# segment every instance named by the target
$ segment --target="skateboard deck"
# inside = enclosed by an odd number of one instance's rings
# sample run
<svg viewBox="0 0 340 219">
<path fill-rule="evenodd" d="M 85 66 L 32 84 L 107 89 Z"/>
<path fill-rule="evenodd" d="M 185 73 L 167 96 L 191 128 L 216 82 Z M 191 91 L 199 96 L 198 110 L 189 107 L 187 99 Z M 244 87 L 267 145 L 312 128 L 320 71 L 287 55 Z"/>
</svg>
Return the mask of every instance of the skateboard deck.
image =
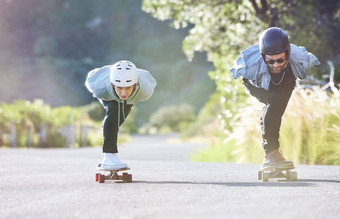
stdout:
<svg viewBox="0 0 340 219">
<path fill-rule="evenodd" d="M 106 183 L 104 182 L 108 180 L 115 181 L 119 181 L 131 183 L 132 181 L 132 174 L 129 174 L 125 172 L 121 173 L 123 174 L 118 174 L 118 172 L 123 171 L 127 171 L 131 169 L 129 167 L 125 168 L 113 170 L 109 170 L 103 169 L 98 164 L 97 169 L 100 171 L 105 171 L 110 173 L 106 175 L 100 173 L 96 173 L 95 178 L 95 180 L 99 182 L 100 183 Z"/>
<path fill-rule="evenodd" d="M 272 167 L 266 167 L 268 168 L 260 169 L 258 172 L 258 180 L 262 180 L 264 182 L 268 182 L 270 178 L 277 178 L 286 179 L 286 181 L 297 181 L 297 173 L 298 172 L 294 171 L 291 170 L 295 168 L 293 167 L 286 168 Z"/>
</svg>

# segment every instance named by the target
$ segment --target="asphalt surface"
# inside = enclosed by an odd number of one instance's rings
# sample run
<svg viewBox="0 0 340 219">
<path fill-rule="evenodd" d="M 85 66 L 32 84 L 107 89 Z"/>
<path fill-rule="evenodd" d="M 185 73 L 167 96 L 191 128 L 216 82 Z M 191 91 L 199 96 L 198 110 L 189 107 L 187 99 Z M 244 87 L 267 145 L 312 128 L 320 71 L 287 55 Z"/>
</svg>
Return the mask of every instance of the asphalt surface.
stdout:
<svg viewBox="0 0 340 219">
<path fill-rule="evenodd" d="M 61 149 L 0 149 L 0 218 L 300 218 L 340 218 L 340 166 L 317 166 L 297 165 L 298 181 L 291 182 L 272 180 L 268 183 L 257 181 L 257 172 L 259 165 L 245 164 L 210 163 L 188 162 L 190 155 L 199 149 L 205 147 L 205 144 L 182 143 L 175 141 L 163 136 L 135 136 L 130 143 L 119 147 L 119 157 L 131 167 L 130 172 L 133 176 L 133 183 L 124 183 L 106 182 L 102 184 L 95 182 L 96 164 L 102 160 L 101 148 Z"/>
</svg>

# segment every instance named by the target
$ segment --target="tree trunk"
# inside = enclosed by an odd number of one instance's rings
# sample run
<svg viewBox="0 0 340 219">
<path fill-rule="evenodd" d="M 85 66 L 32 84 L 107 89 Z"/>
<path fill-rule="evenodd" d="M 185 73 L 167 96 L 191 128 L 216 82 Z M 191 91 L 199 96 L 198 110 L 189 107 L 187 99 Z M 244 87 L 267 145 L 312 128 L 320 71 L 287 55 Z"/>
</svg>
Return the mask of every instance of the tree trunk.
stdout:
<svg viewBox="0 0 340 219">
<path fill-rule="evenodd" d="M 16 125 L 13 123 L 11 123 L 10 126 L 10 146 L 13 147 L 17 147 L 16 136 Z"/>
<path fill-rule="evenodd" d="M 32 135 L 33 135 L 32 131 L 32 127 L 33 126 L 29 125 L 27 127 L 27 147 L 31 148 L 29 147 L 31 147 L 33 143 L 33 139 Z"/>
</svg>

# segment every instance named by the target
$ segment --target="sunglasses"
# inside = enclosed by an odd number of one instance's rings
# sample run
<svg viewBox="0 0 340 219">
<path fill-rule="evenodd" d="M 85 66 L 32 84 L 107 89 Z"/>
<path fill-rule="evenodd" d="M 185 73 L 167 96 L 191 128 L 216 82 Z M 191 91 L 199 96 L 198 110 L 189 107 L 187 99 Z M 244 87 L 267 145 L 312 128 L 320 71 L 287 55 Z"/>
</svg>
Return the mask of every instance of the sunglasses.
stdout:
<svg viewBox="0 0 340 219">
<path fill-rule="evenodd" d="M 286 60 L 285 58 L 281 58 L 281 59 L 274 60 L 268 59 L 270 60 L 265 60 L 265 63 L 271 65 L 272 65 L 276 62 L 280 64 L 284 63 Z"/>
</svg>

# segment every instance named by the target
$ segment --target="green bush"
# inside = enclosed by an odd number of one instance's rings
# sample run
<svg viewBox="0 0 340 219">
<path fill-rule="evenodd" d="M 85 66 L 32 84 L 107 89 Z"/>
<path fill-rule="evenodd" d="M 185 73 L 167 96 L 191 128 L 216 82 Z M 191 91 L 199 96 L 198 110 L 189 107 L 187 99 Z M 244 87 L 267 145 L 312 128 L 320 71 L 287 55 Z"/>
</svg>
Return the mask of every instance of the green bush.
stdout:
<svg viewBox="0 0 340 219">
<path fill-rule="evenodd" d="M 180 105 L 174 105 L 166 107 L 161 108 L 153 114 L 151 116 L 148 124 L 141 128 L 141 132 L 156 133 L 162 133 L 179 132 L 181 126 L 185 126 L 185 124 L 193 122 L 196 118 L 193 107 L 188 104 L 182 104 Z"/>
<path fill-rule="evenodd" d="M 100 101 L 93 101 L 93 102 L 89 104 L 82 107 L 83 110 L 87 113 L 90 118 L 91 119 L 95 121 L 101 122 L 102 121 L 104 117 L 105 111 L 103 107 L 99 102 Z"/>
<path fill-rule="evenodd" d="M 97 134 L 93 134 L 94 130 L 97 130 L 101 132 L 101 122 L 92 119 L 89 114 L 95 115 L 95 111 L 101 111 L 102 109 L 93 104 L 88 106 L 78 107 L 62 106 L 60 107 L 52 108 L 48 105 L 44 104 L 42 100 L 34 100 L 33 102 L 21 100 L 16 100 L 12 104 L 2 103 L 0 106 L 0 145 L 9 145 L 21 147 L 65 147 L 67 143 L 65 135 L 70 133 L 70 137 L 76 140 L 72 145 L 73 147 L 84 146 L 85 141 L 88 145 L 101 145 L 101 140 L 102 136 Z M 80 131 L 82 126 L 88 126 L 89 128 L 86 141 L 84 138 L 86 136 Z M 133 123 L 134 114 L 132 114 L 128 131 L 135 129 Z M 11 142 L 10 139 L 13 134 L 10 127 L 14 127 L 15 131 L 15 142 Z M 75 131 L 74 136 L 66 129 L 63 128 L 70 127 Z M 127 141 L 128 137 L 126 133 L 122 141 Z M 65 131 L 62 133 L 62 128 Z"/>
<path fill-rule="evenodd" d="M 43 111 L 45 110 L 40 101 L 36 101 L 32 103 L 28 101 L 24 101 L 20 100 L 21 101 L 16 101 L 12 104 L 2 103 L 0 107 L 0 125 L 1 133 L 5 133 L 10 134 L 10 126 L 13 125 L 15 126 L 16 136 L 16 145 L 21 146 L 26 146 L 28 137 L 27 127 L 30 126 L 33 130 L 38 130 L 41 122 L 45 119 Z"/>
<path fill-rule="evenodd" d="M 135 105 L 131 110 L 126 119 L 122 125 L 120 129 L 121 132 L 128 133 L 136 133 L 138 132 L 138 128 L 135 121 L 136 116 L 137 112 L 137 109 Z"/>
<path fill-rule="evenodd" d="M 219 95 L 220 94 L 216 93 L 212 95 L 211 94 L 210 99 L 200 111 L 197 117 L 197 119 L 192 122 L 181 123 L 180 126 L 180 130 L 181 138 L 186 139 L 198 137 L 201 137 L 209 139 L 213 138 L 216 133 L 215 125 L 217 121 L 217 116 L 222 110 L 221 105 L 219 102 Z"/>
<path fill-rule="evenodd" d="M 48 147 L 65 147 L 66 143 L 66 139 L 60 133 L 57 127 L 50 127 L 47 132 L 46 138 L 46 146 Z M 45 146 L 45 145 L 41 145 L 44 146 Z"/>
</svg>

